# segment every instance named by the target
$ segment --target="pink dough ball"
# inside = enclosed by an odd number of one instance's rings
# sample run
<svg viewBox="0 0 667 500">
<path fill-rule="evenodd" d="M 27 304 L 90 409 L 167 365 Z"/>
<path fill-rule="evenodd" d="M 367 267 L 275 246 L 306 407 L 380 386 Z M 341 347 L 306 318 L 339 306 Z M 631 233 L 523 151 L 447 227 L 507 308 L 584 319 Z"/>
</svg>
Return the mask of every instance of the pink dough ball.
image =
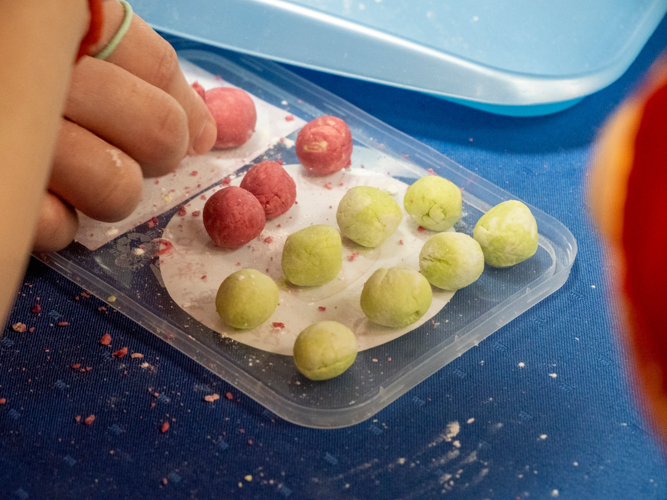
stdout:
<svg viewBox="0 0 667 500">
<path fill-rule="evenodd" d="M 237 249 L 258 236 L 264 228 L 266 219 L 263 208 L 257 199 L 249 192 L 239 187 L 231 186 L 218 191 L 207 200 L 203 212 L 203 221 L 206 231 L 217 246 L 228 249 Z"/>
<path fill-rule="evenodd" d="M 257 117 L 254 102 L 246 92 L 240 89 L 225 87 L 221 87 L 205 91 L 205 101 L 217 124 L 217 137 L 214 147 L 218 149 L 225 149 L 238 147 L 246 143 L 254 132 Z"/>
<path fill-rule="evenodd" d="M 288 211 L 294 203 L 296 199 L 296 186 L 295 182 L 282 166 L 276 162 L 270 161 L 263 161 L 250 169 L 244 177 L 240 185 L 241 188 L 245 189 L 251 193 L 258 199 L 264 210 L 266 215 L 266 219 L 273 219 Z"/>
<path fill-rule="evenodd" d="M 331 174 L 351 165 L 351 157 L 353 145 L 350 129 L 344 121 L 334 116 L 323 116 L 310 122 L 302 128 L 297 137 L 296 144 L 296 154 L 302 165 L 313 174 L 321 176 Z"/>
</svg>

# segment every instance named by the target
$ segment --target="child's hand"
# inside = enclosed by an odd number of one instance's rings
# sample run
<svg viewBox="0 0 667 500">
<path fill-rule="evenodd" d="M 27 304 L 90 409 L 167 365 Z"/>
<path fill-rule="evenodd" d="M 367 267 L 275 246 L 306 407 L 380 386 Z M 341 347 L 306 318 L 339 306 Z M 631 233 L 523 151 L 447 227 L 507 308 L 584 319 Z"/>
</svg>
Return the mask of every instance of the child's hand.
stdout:
<svg viewBox="0 0 667 500">
<path fill-rule="evenodd" d="M 138 17 L 134 16 L 128 32 L 106 61 L 85 56 L 74 68 L 55 154 L 47 193 L 42 202 L 34 248 L 43 251 L 57 250 L 70 243 L 79 225 L 74 207 L 92 218 L 107 222 L 118 221 L 128 216 L 141 200 L 142 178 L 160 176 L 174 171 L 186 154 L 202 154 L 210 150 L 216 139 L 215 123 L 203 101 L 189 86 L 180 70 L 174 49 Z M 124 9 L 118 2 L 105 2 L 105 28 L 99 51 L 115 33 L 123 18 Z"/>
</svg>

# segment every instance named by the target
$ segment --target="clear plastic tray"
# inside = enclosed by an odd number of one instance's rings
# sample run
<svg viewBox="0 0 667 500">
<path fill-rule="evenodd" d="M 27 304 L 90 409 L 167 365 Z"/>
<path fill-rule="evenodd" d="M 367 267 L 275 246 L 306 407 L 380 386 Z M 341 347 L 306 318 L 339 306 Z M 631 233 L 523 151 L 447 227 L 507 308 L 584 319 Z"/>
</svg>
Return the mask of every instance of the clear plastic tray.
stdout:
<svg viewBox="0 0 667 500">
<path fill-rule="evenodd" d="M 667 10 L 667 0 L 563 0 L 556 2 L 525 0 L 298 0 L 134 0 L 133 5 L 138 14 L 162 31 L 214 45 L 305 67 L 420 91 L 448 98 L 466 105 L 497 113 L 513 115 L 536 115 L 556 112 L 609 85 L 625 72 L 655 29 Z"/>
<path fill-rule="evenodd" d="M 148 245 L 161 237 L 164 227 L 177 211 L 177 207 L 155 214 L 158 223 L 142 223 L 92 252 L 77 242 L 58 253 L 39 257 L 48 265 L 104 300 L 114 295 L 112 306 L 224 379 L 284 419 L 300 425 L 318 428 L 335 428 L 353 425 L 370 417 L 404 393 L 563 285 L 568 276 L 577 251 L 576 241 L 567 228 L 551 217 L 532 207 L 540 232 L 539 249 L 534 257 L 512 268 L 502 269 L 487 268 L 476 283 L 458 292 L 431 322 L 389 343 L 360 352 L 355 364 L 340 377 L 324 382 L 311 382 L 297 373 L 291 357 L 261 351 L 221 336 L 193 319 L 173 302 L 160 280 L 159 257 L 144 256 L 128 265 L 128 249 L 140 243 Z M 235 54 L 224 58 L 210 51 L 190 50 L 185 42 L 179 56 L 268 102 L 307 121 L 322 115 L 333 114 L 344 119 L 350 126 L 356 148 L 365 148 L 388 161 L 401 165 L 400 180 L 410 184 L 431 169 L 464 189 L 464 215 L 455 230 L 470 233 L 479 217 L 492 206 L 514 197 L 431 149 L 273 63 Z M 256 158 L 250 159 L 242 170 L 263 159 L 280 158 L 286 163 L 298 163 L 293 149 L 280 142 Z M 202 184 L 192 195 L 193 200 L 211 186 Z"/>
</svg>

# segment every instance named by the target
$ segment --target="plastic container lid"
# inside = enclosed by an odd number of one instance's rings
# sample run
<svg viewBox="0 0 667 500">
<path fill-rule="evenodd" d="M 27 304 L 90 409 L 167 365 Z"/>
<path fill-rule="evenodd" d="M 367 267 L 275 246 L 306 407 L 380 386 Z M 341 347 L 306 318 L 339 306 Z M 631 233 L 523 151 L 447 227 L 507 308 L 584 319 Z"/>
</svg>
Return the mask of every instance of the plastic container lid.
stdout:
<svg viewBox="0 0 667 500">
<path fill-rule="evenodd" d="M 207 43 L 304 67 L 425 92 L 497 113 L 516 115 L 539 115 L 566 108 L 615 81 L 633 61 L 667 11 L 667 0 L 564 0 L 557 2 L 526 0 L 472 0 L 465 2 L 450 0 L 188 0 L 134 0 L 133 5 L 137 13 L 157 29 Z"/>
</svg>

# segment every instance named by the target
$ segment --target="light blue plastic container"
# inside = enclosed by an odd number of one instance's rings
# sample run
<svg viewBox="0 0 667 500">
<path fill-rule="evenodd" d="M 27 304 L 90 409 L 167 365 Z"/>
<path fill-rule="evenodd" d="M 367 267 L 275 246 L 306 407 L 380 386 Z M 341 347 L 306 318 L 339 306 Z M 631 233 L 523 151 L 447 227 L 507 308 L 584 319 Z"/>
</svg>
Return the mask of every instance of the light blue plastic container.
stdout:
<svg viewBox="0 0 667 500">
<path fill-rule="evenodd" d="M 432 94 L 487 111 L 503 114 L 525 116 L 553 113 L 573 105 L 584 97 L 605 87 L 621 76 L 638 54 L 667 11 L 667 0 L 262 0 L 133 0 L 134 10 L 154 27 L 165 32 L 254 55 L 309 68 Z"/>
</svg>

